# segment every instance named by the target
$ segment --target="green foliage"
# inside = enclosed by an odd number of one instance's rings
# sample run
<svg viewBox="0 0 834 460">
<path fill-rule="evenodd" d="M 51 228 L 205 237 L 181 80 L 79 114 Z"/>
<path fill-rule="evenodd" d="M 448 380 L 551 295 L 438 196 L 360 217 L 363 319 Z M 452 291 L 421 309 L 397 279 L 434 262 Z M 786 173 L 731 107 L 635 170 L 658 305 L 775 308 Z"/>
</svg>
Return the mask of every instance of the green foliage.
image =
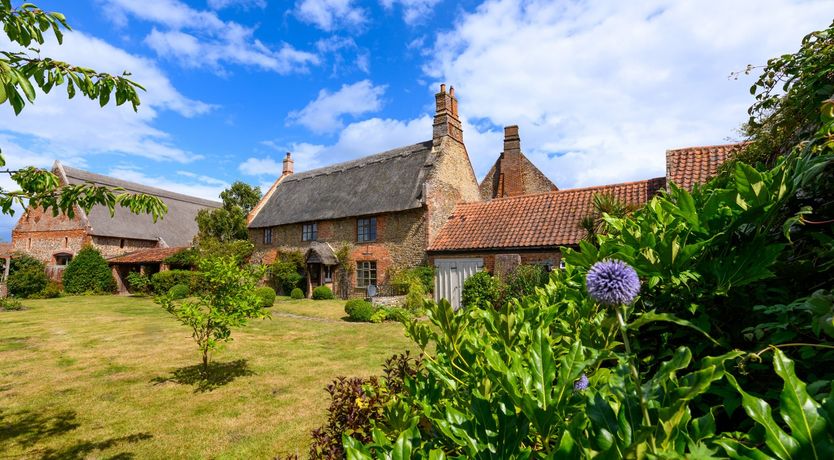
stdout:
<svg viewBox="0 0 834 460">
<path fill-rule="evenodd" d="M 503 280 L 505 286 L 503 294 L 508 297 L 513 298 L 521 298 L 534 293 L 537 287 L 542 287 L 548 282 L 548 275 L 543 266 L 537 265 L 519 265 L 507 274 Z"/>
<path fill-rule="evenodd" d="M 130 272 L 126 278 L 128 284 L 130 288 L 133 293 L 143 295 L 149 293 L 151 286 L 151 282 L 150 278 L 146 275 L 142 273 L 138 272 Z"/>
<path fill-rule="evenodd" d="M 116 104 L 121 105 L 129 101 L 135 111 L 140 103 L 137 91 L 143 87 L 127 78 L 130 74 L 126 72 L 121 76 L 116 76 L 42 56 L 33 45 L 42 45 L 45 41 L 44 32 L 52 32 L 60 45 L 63 39 L 63 29 L 71 30 L 63 15 L 56 12 L 47 12 L 30 3 L 25 3 L 14 9 L 9 0 L 1 0 L 0 5 L 0 19 L 5 35 L 12 44 L 20 46 L 20 50 L 0 51 L 0 106 L 8 102 L 17 116 L 22 111 L 27 100 L 33 104 L 37 94 L 36 87 L 47 94 L 55 87 L 66 84 L 68 97 L 72 99 L 78 93 L 90 99 L 97 100 L 102 107 L 111 101 L 111 95 L 115 95 Z M 57 175 L 32 167 L 28 167 L 14 171 L 6 171 L 20 189 L 11 191 L 0 188 L 0 213 L 13 215 L 13 205 L 51 210 L 54 215 L 63 214 L 74 217 L 76 206 L 88 213 L 93 206 L 100 205 L 107 207 L 112 215 L 117 205 L 136 213 L 149 213 L 155 220 L 167 213 L 167 207 L 158 197 L 126 193 L 122 190 L 87 184 L 61 186 Z M 0 153 L 0 167 L 5 166 L 5 160 Z"/>
<path fill-rule="evenodd" d="M 0 311 L 20 311 L 25 308 L 22 303 L 18 300 L 11 297 L 5 298 L 0 298 Z"/>
<path fill-rule="evenodd" d="M 276 297 L 276 293 L 271 287 L 265 286 L 257 288 L 255 292 L 256 296 L 260 299 L 260 306 L 266 308 L 270 307 L 274 304 Z"/>
<path fill-rule="evenodd" d="M 111 293 L 115 291 L 116 284 L 109 265 L 98 250 L 90 246 L 85 246 L 71 260 L 64 271 L 62 277 L 62 281 L 65 291 L 72 294 L 93 293 Z"/>
<path fill-rule="evenodd" d="M 169 289 L 168 293 L 168 297 L 174 300 L 179 300 L 183 299 L 187 297 L 191 294 L 191 290 L 187 284 L 175 284 Z"/>
<path fill-rule="evenodd" d="M 55 281 L 49 280 L 45 288 L 37 294 L 37 298 L 48 299 L 57 298 L 61 296 L 61 285 Z"/>
<path fill-rule="evenodd" d="M 371 303 L 361 299 L 350 299 L 345 306 L 345 311 L 351 320 L 362 322 L 370 322 L 375 310 Z"/>
<path fill-rule="evenodd" d="M 245 326 L 249 319 L 266 317 L 268 313 L 262 306 L 262 299 L 257 296 L 256 291 L 257 284 L 263 275 L 264 270 L 260 267 L 252 266 L 241 267 L 235 257 L 231 256 L 205 257 L 200 260 L 198 266 L 205 279 L 205 288 L 196 299 L 177 301 L 165 295 L 157 298 L 161 306 L 183 324 L 189 327 L 201 353 L 204 373 L 208 373 L 209 354 L 218 349 L 221 344 L 231 340 L 232 328 Z"/>
<path fill-rule="evenodd" d="M 24 253 L 15 253 L 12 257 L 10 267 L 10 273 L 7 282 L 7 286 L 9 294 L 16 297 L 25 298 L 35 295 L 46 289 L 48 282 L 48 278 L 45 272 L 45 267 L 43 263 L 36 259 Z"/>
<path fill-rule="evenodd" d="M 373 312 L 369 319 L 369 322 L 374 323 L 380 323 L 385 321 L 388 317 L 388 310 L 381 308 Z"/>
<path fill-rule="evenodd" d="M 345 458 L 345 452 L 342 446 L 343 433 L 351 433 L 358 441 L 370 442 L 374 437 L 367 428 L 372 420 L 379 420 L 396 394 L 404 390 L 405 382 L 419 373 L 422 368 L 421 358 L 413 359 L 406 353 L 390 357 L 383 366 L 384 374 L 382 378 L 373 377 L 365 379 L 340 377 L 327 386 L 326 390 L 330 396 L 327 423 L 312 432 L 313 439 L 309 453 L 309 459 L 328 459 Z"/>
<path fill-rule="evenodd" d="M 201 273 L 196 271 L 182 270 L 169 270 L 155 273 L 151 277 L 151 286 L 154 293 L 158 295 L 163 295 L 169 292 L 174 285 L 181 284 L 186 285 L 190 291 L 198 291 L 202 285 L 203 277 Z"/>
<path fill-rule="evenodd" d="M 261 196 L 260 187 L 253 187 L 237 180 L 228 188 L 220 193 L 224 205 L 220 208 L 211 210 L 205 209 L 198 212 L 196 219 L 198 226 L 198 240 L 213 239 L 223 242 L 228 242 L 236 240 L 248 240 L 247 219 L 248 214 L 257 204 Z"/>
<path fill-rule="evenodd" d="M 466 308 L 482 308 L 497 307 L 501 294 L 500 282 L 486 271 L 480 271 L 466 280 L 463 287 L 461 301 L 462 306 Z"/>
<path fill-rule="evenodd" d="M 164 259 L 163 263 L 168 265 L 174 269 L 190 269 L 196 266 L 199 258 L 199 251 L 195 248 L 186 248 Z"/>
<path fill-rule="evenodd" d="M 424 290 L 424 285 L 421 283 L 414 283 L 410 285 L 409 290 L 406 296 L 404 305 L 407 310 L 415 314 L 422 315 L 425 309 L 424 305 L 426 301 L 426 293 Z"/>
<path fill-rule="evenodd" d="M 435 271 L 433 266 L 417 266 L 411 268 L 395 271 L 391 276 L 391 284 L 397 286 L 402 286 L 404 290 L 408 288 L 409 292 L 412 285 L 419 283 L 423 293 L 433 293 L 434 289 L 434 281 Z"/>
<path fill-rule="evenodd" d="M 200 258 L 217 257 L 217 256 L 226 257 L 232 257 L 240 266 L 247 264 L 254 251 L 254 246 L 252 242 L 245 240 L 222 241 L 212 238 L 201 238 L 196 247 L 198 254 L 198 262 Z"/>
<path fill-rule="evenodd" d="M 291 298 L 297 300 L 304 299 L 304 295 L 303 291 L 299 288 L 295 288 L 291 290 L 290 296 Z"/>
<path fill-rule="evenodd" d="M 314 288 L 312 294 L 312 300 L 328 300 L 335 299 L 331 289 L 326 286 L 319 286 Z"/>
<path fill-rule="evenodd" d="M 295 289 L 299 288 L 304 278 L 304 254 L 300 251 L 281 251 L 277 255 L 275 260 L 269 269 L 272 282 L 283 294 L 291 293 Z"/>
</svg>

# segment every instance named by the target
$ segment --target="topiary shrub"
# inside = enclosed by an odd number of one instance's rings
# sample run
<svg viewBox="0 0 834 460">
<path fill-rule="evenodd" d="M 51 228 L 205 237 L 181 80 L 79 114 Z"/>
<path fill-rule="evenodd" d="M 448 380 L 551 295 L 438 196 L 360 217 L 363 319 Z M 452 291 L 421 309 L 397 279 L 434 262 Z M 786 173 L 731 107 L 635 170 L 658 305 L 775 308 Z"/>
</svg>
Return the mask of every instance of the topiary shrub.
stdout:
<svg viewBox="0 0 834 460">
<path fill-rule="evenodd" d="M 325 286 L 318 286 L 313 290 L 312 295 L 312 300 L 326 300 L 335 299 L 332 291 L 329 287 Z"/>
<path fill-rule="evenodd" d="M 177 284 L 184 284 L 188 286 L 190 291 L 198 291 L 202 280 L 202 275 L 198 272 L 183 270 L 170 270 L 159 272 L 152 275 L 151 280 L 151 286 L 155 294 L 162 295 L 170 291 L 173 286 Z"/>
<path fill-rule="evenodd" d="M 352 299 L 347 302 L 345 306 L 345 311 L 351 320 L 355 321 L 366 322 L 370 321 L 375 309 L 371 303 L 361 299 Z"/>
<path fill-rule="evenodd" d="M 184 299 L 190 295 L 190 289 L 188 285 L 184 284 L 177 284 L 172 286 L 168 292 L 169 297 L 176 300 Z"/>
<path fill-rule="evenodd" d="M 91 293 L 111 293 L 115 291 L 116 284 L 109 265 L 99 251 L 91 246 L 85 246 L 71 260 L 64 271 L 62 277 L 62 281 L 65 291 L 72 294 Z"/>
<path fill-rule="evenodd" d="M 12 257 L 9 277 L 7 281 L 7 286 L 9 294 L 16 297 L 25 298 L 38 294 L 45 289 L 49 281 L 45 271 L 45 265 L 40 261 L 28 255 L 21 253 L 15 253 Z"/>
<path fill-rule="evenodd" d="M 276 298 L 275 290 L 270 287 L 260 287 L 255 290 L 255 295 L 260 299 L 260 303 L 261 307 L 267 308 L 273 306 Z"/>
<path fill-rule="evenodd" d="M 470 277 L 465 281 L 462 292 L 461 303 L 464 308 L 489 308 L 496 305 L 501 296 L 501 289 L 498 281 L 486 271 L 481 271 Z"/>
<path fill-rule="evenodd" d="M 297 300 L 304 299 L 304 295 L 303 291 L 299 288 L 294 288 L 291 292 L 290 297 L 293 299 Z"/>
</svg>

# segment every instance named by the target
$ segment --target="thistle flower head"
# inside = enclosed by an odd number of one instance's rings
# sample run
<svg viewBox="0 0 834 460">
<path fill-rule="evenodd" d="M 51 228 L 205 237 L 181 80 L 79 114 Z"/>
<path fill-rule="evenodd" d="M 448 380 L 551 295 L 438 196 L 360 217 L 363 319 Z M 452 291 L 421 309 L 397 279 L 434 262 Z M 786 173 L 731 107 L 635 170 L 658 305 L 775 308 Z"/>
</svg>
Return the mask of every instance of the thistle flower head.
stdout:
<svg viewBox="0 0 834 460">
<path fill-rule="evenodd" d="M 582 391 L 588 388 L 589 384 L 589 381 L 586 375 L 583 373 L 580 377 L 579 379 L 574 382 L 574 391 Z"/>
<path fill-rule="evenodd" d="M 602 304 L 609 305 L 630 304 L 634 301 L 640 290 L 640 281 L 634 268 L 622 261 L 613 259 L 607 259 L 594 264 L 587 273 L 586 282 L 588 292 L 593 299 Z"/>
</svg>

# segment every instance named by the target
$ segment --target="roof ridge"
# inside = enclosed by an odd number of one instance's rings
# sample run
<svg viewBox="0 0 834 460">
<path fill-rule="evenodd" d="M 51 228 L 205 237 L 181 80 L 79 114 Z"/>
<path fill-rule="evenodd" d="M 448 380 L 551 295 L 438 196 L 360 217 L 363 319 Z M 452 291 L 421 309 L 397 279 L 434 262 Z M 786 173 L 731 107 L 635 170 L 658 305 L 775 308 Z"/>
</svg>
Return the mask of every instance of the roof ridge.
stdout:
<svg viewBox="0 0 834 460">
<path fill-rule="evenodd" d="M 561 195 L 568 194 L 572 192 L 579 192 L 597 189 L 603 189 L 634 185 L 644 183 L 648 184 L 652 181 L 659 180 L 666 180 L 665 176 L 659 176 L 659 177 L 627 182 L 583 187 L 567 189 L 563 189 L 527 194 L 517 196 L 505 197 L 497 197 L 487 201 L 480 201 L 464 203 L 460 203 L 461 206 L 474 205 L 478 205 L 496 202 L 505 202 L 507 201 L 529 199 L 549 195 Z"/>
<path fill-rule="evenodd" d="M 738 147 L 743 146 L 750 143 L 750 141 L 741 141 L 739 142 L 729 143 L 708 145 L 692 146 L 675 148 L 671 149 L 667 149 L 667 153 L 673 152 L 688 151 L 699 149 L 727 148 L 728 147 Z"/>
<path fill-rule="evenodd" d="M 412 154 L 420 149 L 411 149 L 415 147 L 427 147 L 433 142 L 429 140 L 391 149 L 381 152 L 350 160 L 321 167 L 291 175 L 286 178 L 283 182 L 298 181 L 345 171 L 352 169 L 363 167 L 368 165 L 385 161 L 399 157 L 403 157 Z"/>
<path fill-rule="evenodd" d="M 209 200 L 164 189 L 159 188 L 121 179 L 68 166 L 61 164 L 67 177 L 71 177 L 86 182 L 100 183 L 114 187 L 119 187 L 129 191 L 163 197 L 193 204 L 208 206 L 220 206 L 222 202 Z M 75 172 L 90 176 L 93 180 L 79 176 Z"/>
</svg>

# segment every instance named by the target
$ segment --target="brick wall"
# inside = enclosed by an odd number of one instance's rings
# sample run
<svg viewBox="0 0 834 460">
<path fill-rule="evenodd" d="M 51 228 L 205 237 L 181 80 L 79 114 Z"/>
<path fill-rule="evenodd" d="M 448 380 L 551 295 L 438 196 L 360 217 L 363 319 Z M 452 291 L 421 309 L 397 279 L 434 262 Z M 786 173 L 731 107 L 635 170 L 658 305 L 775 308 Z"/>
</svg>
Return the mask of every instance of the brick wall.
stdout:
<svg viewBox="0 0 834 460">
<path fill-rule="evenodd" d="M 558 267 L 561 259 L 561 253 L 558 249 L 552 250 L 546 250 L 537 250 L 515 251 L 512 250 L 504 251 L 467 252 L 436 254 L 429 254 L 429 265 L 434 265 L 435 260 L 441 259 L 480 258 L 484 260 L 484 266 L 490 273 L 494 273 L 496 268 L 496 256 L 505 255 L 516 255 L 520 256 L 520 263 L 525 265 L 530 264 L 540 264 L 549 263 L 554 267 Z"/>
<path fill-rule="evenodd" d="M 41 209 L 28 209 L 21 217 L 12 232 L 12 242 L 14 250 L 26 253 L 49 265 L 54 264 L 54 255 L 60 253 L 74 254 L 89 242 L 84 223 L 79 215 L 70 218 L 64 215 L 53 216 L 51 212 L 46 212 Z"/>
<path fill-rule="evenodd" d="M 477 181 L 464 144 L 448 136 L 439 139 L 439 145 L 434 148 L 432 154 L 435 162 L 433 170 L 426 183 L 426 202 L 428 210 L 428 241 L 432 241 L 454 210 L 456 204 L 462 202 L 472 202 L 481 200 Z"/>
</svg>

